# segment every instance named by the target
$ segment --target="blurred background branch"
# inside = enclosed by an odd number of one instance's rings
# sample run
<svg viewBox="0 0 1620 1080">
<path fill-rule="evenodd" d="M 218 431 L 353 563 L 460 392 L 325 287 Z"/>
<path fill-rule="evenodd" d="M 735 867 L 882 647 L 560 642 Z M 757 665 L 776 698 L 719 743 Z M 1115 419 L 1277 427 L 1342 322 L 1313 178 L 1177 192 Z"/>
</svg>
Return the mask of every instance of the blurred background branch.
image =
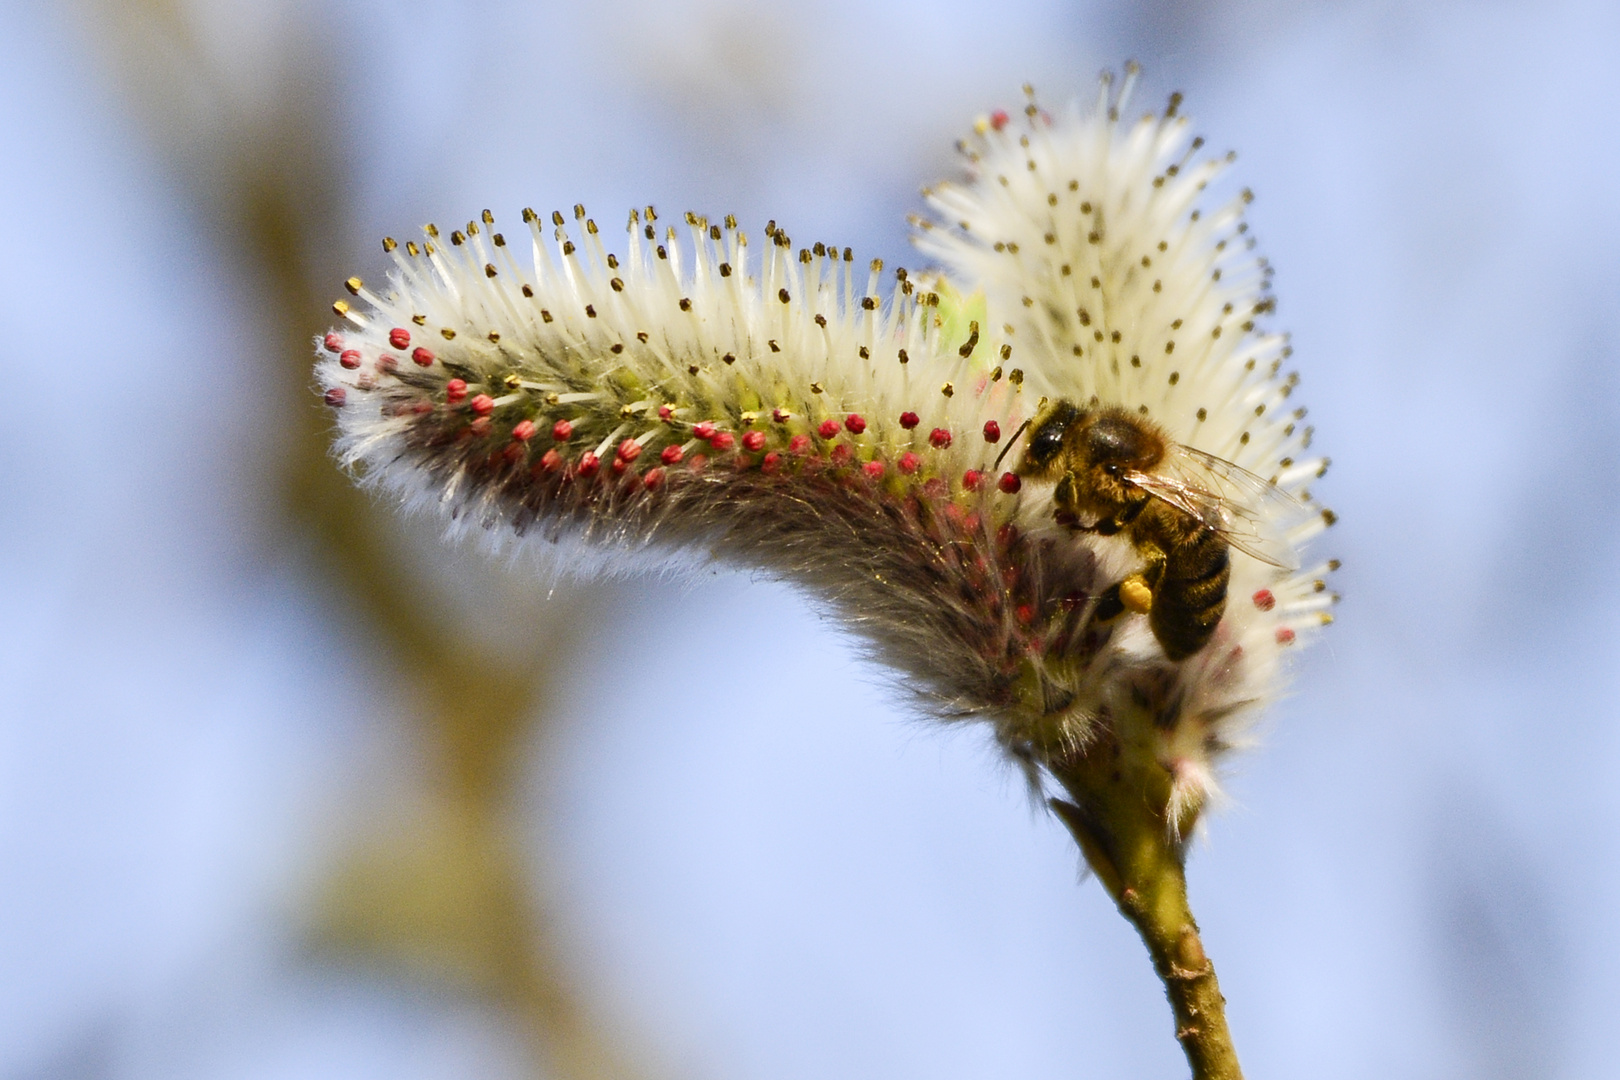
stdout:
<svg viewBox="0 0 1620 1080">
<path fill-rule="evenodd" d="M 312 341 L 334 321 L 329 306 L 351 255 L 350 171 L 339 123 L 343 110 L 322 35 L 314 27 L 295 23 L 281 41 L 260 42 L 277 53 L 254 58 L 264 84 L 245 93 L 241 68 L 206 47 L 189 6 L 172 0 L 86 0 L 90 25 L 171 170 L 209 228 L 263 326 L 260 361 L 273 368 L 278 455 L 265 461 L 257 484 L 273 495 L 264 541 L 282 557 L 299 558 L 366 639 L 420 731 L 430 789 L 396 834 L 375 827 L 358 837 L 321 891 L 314 934 L 329 949 L 481 995 L 515 1017 L 549 1075 L 572 1080 L 631 1076 L 627 1060 L 576 993 L 545 912 L 544 865 L 520 845 L 511 821 L 520 766 L 543 741 L 532 729 L 549 721 L 550 679 L 590 622 L 590 587 L 578 585 L 543 591 L 515 579 L 516 571 L 477 554 L 453 555 L 478 592 L 500 591 L 507 604 L 471 606 L 473 620 L 500 620 L 500 625 L 467 625 L 467 609 L 441 603 L 401 545 L 399 513 L 362 493 L 329 456 L 330 424 L 311 389 Z"/>
</svg>

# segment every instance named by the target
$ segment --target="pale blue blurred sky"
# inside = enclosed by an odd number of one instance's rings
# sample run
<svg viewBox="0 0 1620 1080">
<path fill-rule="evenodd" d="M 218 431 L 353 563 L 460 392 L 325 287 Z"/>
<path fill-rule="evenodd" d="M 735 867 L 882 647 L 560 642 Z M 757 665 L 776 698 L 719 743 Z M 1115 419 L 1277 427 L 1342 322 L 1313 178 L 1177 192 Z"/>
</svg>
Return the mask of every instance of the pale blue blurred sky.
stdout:
<svg viewBox="0 0 1620 1080">
<path fill-rule="evenodd" d="M 361 215 L 331 241 L 363 277 L 380 270 L 375 237 L 426 222 L 584 202 L 609 222 L 631 204 L 736 214 L 909 263 L 902 220 L 973 113 L 1014 100 L 1027 78 L 1051 99 L 1092 95 L 1096 70 L 1138 56 L 1149 103 L 1178 87 L 1213 145 L 1236 147 L 1314 418 L 1335 468 L 1319 491 L 1343 517 L 1321 548 L 1344 559 L 1340 621 L 1309 654 L 1192 863 L 1192 888 L 1250 1077 L 1597 1078 L 1616 1075 L 1607 995 L 1620 954 L 1620 707 L 1616 707 L 1620 424 L 1620 13 L 1606 3 L 1070 5 L 637 3 L 595 5 L 292 0 L 199 8 L 244 109 L 315 56 L 340 90 Z M 300 896 L 353 795 L 401 771 L 389 695 L 290 555 L 264 546 L 254 465 L 273 450 L 263 312 L 135 120 L 78 23 L 52 6 L 0 7 L 0 198 L 13 239 L 0 266 L 0 341 L 14 401 L 0 428 L 9 509 L 0 519 L 0 898 L 0 1078 L 515 1076 L 517 1054 L 499 1021 L 447 995 L 371 980 L 309 960 L 295 937 Z M 1166 1007 L 1139 944 L 977 732 L 922 726 L 850 644 L 786 588 L 733 575 L 627 588 L 566 680 L 565 727 L 525 806 L 533 844 L 561 861 L 557 900 L 591 997 L 665 1077 L 760 1078 L 1184 1076 Z"/>
</svg>

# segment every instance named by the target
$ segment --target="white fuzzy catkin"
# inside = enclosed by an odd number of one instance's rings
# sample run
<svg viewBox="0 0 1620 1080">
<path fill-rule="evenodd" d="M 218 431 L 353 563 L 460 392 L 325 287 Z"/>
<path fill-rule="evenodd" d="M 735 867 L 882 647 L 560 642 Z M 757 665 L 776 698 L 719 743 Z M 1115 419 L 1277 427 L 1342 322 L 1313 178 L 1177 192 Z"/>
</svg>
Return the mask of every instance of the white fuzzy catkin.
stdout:
<svg viewBox="0 0 1620 1080">
<path fill-rule="evenodd" d="M 1269 479 L 1309 508 L 1305 483 L 1326 469 L 1289 398 L 1297 377 L 1281 374 L 1287 340 L 1261 327 L 1274 305 L 1241 215 L 1248 193 L 1208 206 L 1202 193 L 1230 160 L 1202 157 L 1174 98 L 1165 113 L 1123 122 L 1131 78 L 1117 92 L 1107 78 L 1095 109 L 1051 117 L 1031 101 L 1022 117 L 986 116 L 963 145 L 969 176 L 925 193 L 938 218 L 917 221 L 919 247 L 945 264 L 946 277 L 897 274 L 894 288 L 880 292 L 881 267 L 825 243 L 797 246 L 773 222 L 760 239 L 694 215 L 668 228 L 650 207 L 630 215 L 627 239 L 612 253 L 591 218 L 524 211 L 524 230 L 509 242 L 488 213 L 446 237 L 431 225 L 421 246 L 384 241 L 397 266 L 383 291 L 348 282 L 363 306 L 335 305 L 350 327 L 324 338 L 318 375 L 340 424 L 339 455 L 367 480 L 477 526 L 552 540 L 569 535 L 618 549 L 698 550 L 806 585 L 902 672 L 942 716 L 989 718 L 1007 748 L 1036 771 L 1059 755 L 1084 753 L 1101 725 L 1145 725 L 1175 781 L 1174 818 L 1190 818 L 1213 791 L 1215 762 L 1281 687 L 1282 655 L 1328 619 L 1327 564 L 1292 573 L 1234 552 L 1226 611 L 1209 644 L 1184 661 L 1169 662 L 1140 615 L 1093 620 L 1098 597 L 1141 563 L 1127 541 L 1057 527 L 1049 489 L 992 467 L 998 453 L 1046 397 L 1138 410 L 1177 440 Z M 1296 547 L 1333 520 L 1331 512 L 1306 510 L 1272 527 Z"/>
</svg>

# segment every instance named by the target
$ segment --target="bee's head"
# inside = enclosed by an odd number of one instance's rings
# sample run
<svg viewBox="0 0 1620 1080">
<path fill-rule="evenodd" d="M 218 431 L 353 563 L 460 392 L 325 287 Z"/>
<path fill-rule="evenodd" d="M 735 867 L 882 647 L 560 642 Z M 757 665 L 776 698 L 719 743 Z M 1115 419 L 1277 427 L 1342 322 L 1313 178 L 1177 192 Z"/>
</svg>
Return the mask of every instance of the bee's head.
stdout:
<svg viewBox="0 0 1620 1080">
<path fill-rule="evenodd" d="M 1050 404 L 1032 423 L 1025 452 L 1016 470 L 1020 475 L 1032 477 L 1044 476 L 1058 466 L 1071 430 L 1075 430 L 1085 414 L 1067 401 L 1059 400 Z"/>
</svg>

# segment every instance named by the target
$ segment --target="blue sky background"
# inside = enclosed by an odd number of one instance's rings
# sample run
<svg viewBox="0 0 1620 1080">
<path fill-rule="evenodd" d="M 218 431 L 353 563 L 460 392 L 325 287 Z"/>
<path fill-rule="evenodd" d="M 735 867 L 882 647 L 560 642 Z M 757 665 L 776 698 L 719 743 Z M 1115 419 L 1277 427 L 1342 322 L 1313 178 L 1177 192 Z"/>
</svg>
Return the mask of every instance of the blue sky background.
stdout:
<svg viewBox="0 0 1620 1080">
<path fill-rule="evenodd" d="M 902 222 L 974 113 L 1015 100 L 1026 79 L 1050 99 L 1092 95 L 1098 69 L 1139 57 L 1149 105 L 1176 88 L 1212 144 L 1236 147 L 1319 437 L 1336 464 L 1319 491 L 1342 515 L 1320 547 L 1344 559 L 1340 620 L 1298 664 L 1296 688 L 1230 779 L 1233 799 L 1191 861 L 1192 891 L 1250 1077 L 1597 1078 L 1615 1074 L 1608 995 L 1620 956 L 1620 655 L 1620 199 L 1620 12 L 1602 2 L 1133 5 L 672 2 L 591 6 L 315 0 L 254 4 L 191 5 L 243 113 L 315 63 L 337 92 L 357 214 L 329 241 L 362 277 L 380 272 L 376 238 L 421 223 L 583 201 L 607 221 L 633 204 L 739 215 L 912 264 Z M 307 950 L 300 929 L 310 890 L 358 804 L 413 781 L 410 736 L 394 719 L 396 695 L 290 545 L 267 540 L 263 462 L 276 452 L 284 386 L 265 375 L 266 309 L 129 103 L 76 8 L 14 3 L 0 10 L 0 198 L 11 237 L 0 265 L 0 345 L 11 397 L 0 427 L 0 566 L 0 1078 L 517 1077 L 522 1056 L 504 1019 L 457 993 L 348 968 Z M 1138 942 L 977 731 L 924 726 L 850 643 L 786 587 L 708 572 L 692 580 L 641 579 L 608 593 L 564 673 L 546 746 L 535 745 L 520 816 L 588 997 L 660 1078 L 1184 1076 L 1165 1004 Z M 401 527 L 429 589 L 452 594 L 469 573 L 520 590 L 514 572 Z M 462 615 L 470 633 L 524 634 L 495 608 Z"/>
</svg>

